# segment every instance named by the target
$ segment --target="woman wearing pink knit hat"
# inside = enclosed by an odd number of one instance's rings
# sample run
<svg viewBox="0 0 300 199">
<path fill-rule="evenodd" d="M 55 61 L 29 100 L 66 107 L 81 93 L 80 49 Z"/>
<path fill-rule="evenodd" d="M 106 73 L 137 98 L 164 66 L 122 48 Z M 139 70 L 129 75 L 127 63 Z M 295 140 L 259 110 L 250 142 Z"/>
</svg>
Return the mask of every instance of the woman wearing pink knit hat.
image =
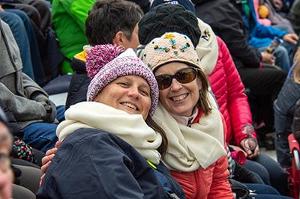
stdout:
<svg viewBox="0 0 300 199">
<path fill-rule="evenodd" d="M 97 45 L 88 52 L 87 59 L 87 73 L 92 80 L 88 88 L 87 97 L 87 102 L 78 103 L 70 107 L 65 113 L 66 120 L 59 124 L 57 131 L 57 136 L 62 143 L 55 155 L 41 183 L 41 187 L 38 193 L 38 198 L 67 198 L 78 199 L 87 198 L 91 199 L 95 198 L 168 198 L 172 194 L 179 198 L 184 198 L 184 194 L 176 183 L 169 175 L 167 170 L 160 162 L 161 154 L 165 153 L 167 143 L 164 133 L 151 118 L 158 104 L 158 86 L 152 71 L 137 57 L 131 48 L 124 52 L 123 48 L 111 45 Z M 169 185 L 166 190 L 161 183 L 161 179 Z"/>
</svg>

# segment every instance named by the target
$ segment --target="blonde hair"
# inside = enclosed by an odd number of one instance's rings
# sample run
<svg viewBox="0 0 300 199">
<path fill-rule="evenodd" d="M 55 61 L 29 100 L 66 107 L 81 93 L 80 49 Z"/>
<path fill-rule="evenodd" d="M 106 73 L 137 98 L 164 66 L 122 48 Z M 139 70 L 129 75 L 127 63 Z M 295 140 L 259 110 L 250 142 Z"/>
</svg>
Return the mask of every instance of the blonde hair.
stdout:
<svg viewBox="0 0 300 199">
<path fill-rule="evenodd" d="M 293 77 L 294 81 L 298 84 L 300 84 L 300 47 L 298 47 L 297 51 L 294 57 L 294 62 Z"/>
</svg>

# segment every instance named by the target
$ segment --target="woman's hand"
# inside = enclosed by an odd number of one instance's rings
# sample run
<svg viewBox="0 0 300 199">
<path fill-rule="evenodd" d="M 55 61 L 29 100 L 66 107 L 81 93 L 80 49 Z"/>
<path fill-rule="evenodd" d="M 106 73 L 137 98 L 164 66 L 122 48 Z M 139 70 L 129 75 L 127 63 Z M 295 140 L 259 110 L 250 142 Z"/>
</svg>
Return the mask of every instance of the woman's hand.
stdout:
<svg viewBox="0 0 300 199">
<path fill-rule="evenodd" d="M 274 65 L 275 63 L 275 59 L 274 55 L 264 51 L 262 53 L 261 51 L 262 61 L 264 63 Z"/>
<path fill-rule="evenodd" d="M 41 186 L 42 182 L 52 160 L 56 153 L 62 142 L 61 141 L 57 141 L 54 148 L 48 150 L 45 155 L 42 159 L 42 168 L 41 166 L 42 175 L 40 180 L 40 184 Z"/>
<path fill-rule="evenodd" d="M 283 38 L 284 41 L 294 44 L 297 44 L 297 42 L 299 39 L 298 35 L 297 35 L 293 33 L 290 33 L 283 36 Z"/>
<path fill-rule="evenodd" d="M 248 158 L 251 159 L 255 157 L 259 154 L 259 148 L 258 143 L 256 138 L 252 137 L 248 137 L 248 138 L 243 139 L 240 144 L 240 145 L 242 148 L 246 153 Z"/>
</svg>

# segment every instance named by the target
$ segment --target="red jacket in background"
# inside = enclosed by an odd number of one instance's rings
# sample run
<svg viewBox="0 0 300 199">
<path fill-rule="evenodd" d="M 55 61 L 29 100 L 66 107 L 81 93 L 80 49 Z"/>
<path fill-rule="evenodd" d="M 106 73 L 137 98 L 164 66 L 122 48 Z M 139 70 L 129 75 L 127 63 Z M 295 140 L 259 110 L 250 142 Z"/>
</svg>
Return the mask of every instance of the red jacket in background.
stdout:
<svg viewBox="0 0 300 199">
<path fill-rule="evenodd" d="M 225 137 L 227 144 L 234 144 L 239 146 L 241 141 L 242 140 L 247 137 L 247 133 L 243 132 L 245 126 L 252 125 L 252 116 L 249 105 L 244 86 L 227 47 L 223 40 L 222 41 L 218 36 L 217 40 L 219 49 L 218 59 L 216 65 L 211 74 L 209 74 L 209 81 L 211 85 L 212 90 L 215 96 L 221 112 L 223 116 L 226 123 L 227 129 Z M 256 137 L 255 132 L 253 132 L 255 137 Z"/>
</svg>

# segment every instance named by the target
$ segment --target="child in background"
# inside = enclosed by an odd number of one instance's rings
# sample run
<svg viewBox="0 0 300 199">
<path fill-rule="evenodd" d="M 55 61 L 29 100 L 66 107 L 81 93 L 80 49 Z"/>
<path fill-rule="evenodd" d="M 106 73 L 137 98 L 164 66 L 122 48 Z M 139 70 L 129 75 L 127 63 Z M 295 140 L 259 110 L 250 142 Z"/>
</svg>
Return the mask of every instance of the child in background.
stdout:
<svg viewBox="0 0 300 199">
<path fill-rule="evenodd" d="M 282 167 L 286 168 L 290 167 L 291 161 L 289 153 L 288 139 L 287 138 L 291 130 L 291 126 L 295 109 L 298 110 L 299 104 L 297 102 L 300 98 L 300 49 L 299 46 L 297 52 L 295 55 L 294 60 L 294 64 L 290 71 L 286 80 L 279 94 L 278 95 L 277 99 L 274 103 L 274 125 L 276 132 L 275 144 L 278 162 L 280 163 Z M 297 118 L 295 116 L 294 121 L 296 125 Z M 299 111 L 296 111 L 295 114 L 297 116 Z"/>
<path fill-rule="evenodd" d="M 293 132 L 296 139 L 297 139 L 298 143 L 300 143 L 300 101 L 298 100 L 296 104 L 294 115 L 292 126 L 292 132 Z M 299 66 L 295 68 L 293 75 L 295 83 L 300 84 L 300 64 L 297 65 Z M 300 48 L 299 48 L 295 56 L 295 61 L 296 59 L 299 64 L 300 60 Z"/>
</svg>

